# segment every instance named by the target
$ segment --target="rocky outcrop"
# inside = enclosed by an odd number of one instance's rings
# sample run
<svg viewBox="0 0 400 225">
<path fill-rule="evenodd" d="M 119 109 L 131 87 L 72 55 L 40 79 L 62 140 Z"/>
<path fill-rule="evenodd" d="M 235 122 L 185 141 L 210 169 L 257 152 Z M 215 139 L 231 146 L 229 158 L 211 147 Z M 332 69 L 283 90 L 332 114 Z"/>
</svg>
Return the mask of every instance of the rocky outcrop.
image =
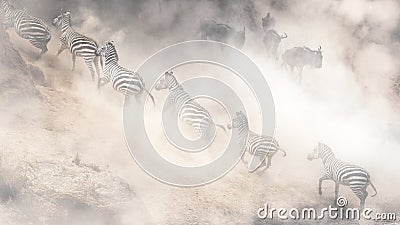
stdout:
<svg viewBox="0 0 400 225">
<path fill-rule="evenodd" d="M 110 171 L 105 170 L 94 164 L 90 164 L 74 160 L 62 160 L 53 158 L 49 160 L 20 161 L 16 166 L 2 166 L 0 174 L 0 189 L 2 204 L 8 206 L 7 209 L 13 209 L 18 214 L 28 217 L 30 221 L 37 221 L 33 224 L 69 224 L 78 218 L 83 220 L 87 220 L 88 223 L 80 221 L 80 224 L 103 224 L 105 220 L 109 224 L 119 224 L 118 219 L 114 217 L 124 204 L 130 200 L 135 196 L 133 191 L 129 186 L 122 178 L 112 175 Z"/>
<path fill-rule="evenodd" d="M 15 98 L 33 96 L 38 96 L 39 92 L 36 90 L 35 85 L 44 85 L 44 75 L 42 71 L 37 67 L 31 65 L 25 62 L 18 51 L 14 48 L 10 40 L 8 33 L 4 30 L 3 26 L 0 26 L 0 97 L 2 103 L 12 102 Z"/>
</svg>

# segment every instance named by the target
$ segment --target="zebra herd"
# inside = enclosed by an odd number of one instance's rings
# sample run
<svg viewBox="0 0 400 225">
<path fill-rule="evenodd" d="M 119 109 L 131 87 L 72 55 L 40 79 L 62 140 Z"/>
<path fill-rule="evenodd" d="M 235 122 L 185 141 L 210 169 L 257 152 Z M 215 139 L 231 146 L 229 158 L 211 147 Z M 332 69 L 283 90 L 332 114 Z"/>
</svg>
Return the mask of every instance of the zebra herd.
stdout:
<svg viewBox="0 0 400 225">
<path fill-rule="evenodd" d="M 52 24 L 60 29 L 61 33 L 60 40 L 61 44 L 56 56 L 68 49 L 72 56 L 72 70 L 74 70 L 76 57 L 83 58 L 90 72 L 93 82 L 97 73 L 97 85 L 98 89 L 110 82 L 115 90 L 129 96 L 139 97 L 145 91 L 155 104 L 154 99 L 150 92 L 146 87 L 141 76 L 135 72 L 121 66 L 115 43 L 111 41 L 106 42 L 101 48 L 96 41 L 77 32 L 71 25 L 71 12 L 61 10 L 59 15 L 53 19 Z M 324 174 L 319 180 L 319 194 L 322 194 L 321 186 L 322 181 L 330 179 L 335 182 L 335 198 L 338 198 L 339 184 L 349 186 L 360 200 L 360 208 L 364 207 L 365 200 L 368 194 L 366 190 L 369 184 L 376 190 L 371 182 L 369 174 L 360 167 L 345 163 L 335 158 L 334 154 L 327 145 L 319 143 L 308 156 L 309 160 L 321 158 L 324 166 Z M 187 93 L 179 83 L 172 71 L 167 71 L 155 86 L 155 90 L 160 91 L 168 88 L 169 94 L 167 99 L 179 113 L 179 118 L 185 123 L 189 124 L 199 136 L 208 135 L 211 127 L 219 127 L 226 132 L 225 127 L 215 123 L 210 113 Z M 263 167 L 263 171 L 270 167 L 272 158 L 278 151 L 282 151 L 284 157 L 286 153 L 274 138 L 257 134 L 251 130 L 245 113 L 237 112 L 231 123 L 227 125 L 227 129 L 238 129 L 238 144 L 250 154 L 257 158 L 260 163 L 254 167 L 249 169 L 250 174 Z M 25 10 L 18 10 L 6 0 L 1 0 L 1 9 L 4 25 L 8 27 L 12 26 L 20 37 L 26 39 L 35 47 L 41 49 L 38 59 L 48 51 L 47 46 L 51 38 L 50 30 L 43 21 L 31 15 Z M 285 65 L 299 69 L 300 74 L 304 65 L 310 64 L 318 68 L 322 67 L 322 59 L 321 48 L 315 51 L 305 47 L 297 47 L 286 51 L 282 56 Z M 236 31 L 231 27 L 210 20 L 202 24 L 203 38 L 208 39 L 219 39 L 216 41 L 226 41 L 226 36 L 234 36 L 228 40 L 239 48 L 243 46 L 245 38 L 245 27 L 240 31 Z M 274 18 L 268 13 L 266 17 L 262 18 L 262 23 L 265 34 L 264 43 L 271 57 L 277 58 L 277 48 L 282 39 L 287 38 L 287 34 L 279 35 L 273 28 L 276 22 Z M 243 155 L 241 160 L 246 165 Z M 105 61 L 103 66 L 103 57 Z"/>
</svg>

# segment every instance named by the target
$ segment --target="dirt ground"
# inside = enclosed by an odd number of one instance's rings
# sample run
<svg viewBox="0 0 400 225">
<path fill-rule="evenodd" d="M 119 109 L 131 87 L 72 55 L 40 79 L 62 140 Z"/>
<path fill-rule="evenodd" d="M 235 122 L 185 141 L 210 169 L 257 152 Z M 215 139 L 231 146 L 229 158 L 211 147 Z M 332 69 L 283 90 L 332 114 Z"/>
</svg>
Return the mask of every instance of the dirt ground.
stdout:
<svg viewBox="0 0 400 225">
<path fill-rule="evenodd" d="M 89 201 L 79 191 L 79 184 L 75 184 L 73 196 L 81 196 L 81 200 L 97 207 L 76 207 L 64 211 L 56 208 L 60 214 L 64 213 L 62 222 L 52 217 L 51 209 L 40 209 L 39 204 L 26 204 L 31 199 L 13 199 L 11 187 L 0 180 L 0 190 L 5 190 L 0 206 L 0 224 L 204 224 L 400 224 L 396 221 L 377 221 L 363 219 L 359 221 L 336 220 L 324 219 L 320 221 L 300 220 L 258 219 L 257 210 L 266 204 L 270 207 L 291 209 L 315 207 L 317 211 L 334 203 L 334 184 L 328 180 L 323 186 L 323 194 L 319 196 L 317 188 L 323 165 L 317 160 L 310 162 L 305 158 L 320 139 L 327 141 L 343 160 L 362 165 L 371 173 L 372 180 L 378 191 L 378 196 L 366 198 L 366 206 L 376 212 L 396 213 L 399 218 L 400 206 L 398 153 L 400 128 L 397 98 L 382 101 L 380 92 L 383 88 L 378 85 L 372 92 L 365 91 L 372 84 L 380 83 L 381 74 L 362 84 L 362 76 L 377 68 L 368 68 L 363 71 L 352 70 L 329 53 L 325 60 L 333 64 L 324 65 L 322 70 L 305 69 L 304 83 L 298 84 L 289 72 L 285 71 L 274 62 L 265 62 L 260 46 L 252 46 L 252 41 L 259 41 L 257 30 L 249 34 L 244 50 L 261 67 L 271 87 L 276 105 L 277 121 L 276 137 L 288 154 L 285 158 L 279 153 L 274 156 L 271 167 L 265 172 L 248 173 L 247 168 L 240 162 L 225 176 L 210 184 L 192 188 L 179 188 L 156 181 L 143 171 L 130 156 L 124 137 L 122 112 L 124 99 L 109 86 L 99 92 L 90 78 L 84 63 L 77 58 L 77 71 L 71 71 L 72 64 L 70 54 L 66 51 L 59 57 L 54 57 L 58 47 L 57 35 L 50 44 L 48 53 L 40 60 L 32 59 L 38 51 L 10 31 L 11 43 L 22 57 L 23 61 L 40 69 L 44 77 L 43 84 L 24 79 L 24 74 L 12 74 L 13 68 L 21 64 L 4 66 L 3 71 L 9 80 L 15 77 L 15 82 L 5 82 L 1 84 L 0 133 L 1 168 L 9 168 L 12 172 L 22 162 L 28 162 L 34 165 L 55 162 L 54 168 L 79 173 L 97 174 L 90 183 L 82 182 L 89 189 L 97 183 L 108 182 L 113 192 L 106 188 L 97 200 Z M 47 172 L 51 184 L 43 189 L 50 191 L 39 196 L 45 208 L 47 203 L 53 203 L 53 191 L 63 194 L 69 193 L 59 173 Z M 364 49 L 366 57 L 357 58 L 357 52 L 347 49 L 352 58 L 371 64 L 371 58 L 384 55 L 374 41 L 372 49 Z M 349 202 L 348 207 L 358 207 L 359 201 L 348 187 L 341 186 L 340 196 L 345 196 Z M 332 53 L 342 40 L 328 31 L 317 37 L 335 40 L 326 44 Z M 152 45 L 150 50 L 138 53 L 135 63 L 128 64 L 133 68 L 161 46 Z M 85 166 L 77 168 L 72 162 L 78 154 Z M 123 48 L 121 56 L 131 54 L 128 48 Z M 329 21 L 325 24 L 314 21 L 319 27 L 331 25 Z M 351 25 L 341 24 L 340 32 Z M 281 19 L 283 24 L 291 24 L 290 20 Z M 295 27 L 291 32 L 300 32 L 301 28 Z M 155 94 L 157 100 L 162 99 L 161 94 Z M 373 191 L 369 186 L 368 191 L 372 195 Z M 148 44 L 137 48 L 145 49 Z M 258 129 L 259 124 L 251 124 Z M 352 30 L 345 35 L 354 34 Z M 351 40 L 348 45 L 353 46 Z"/>
</svg>

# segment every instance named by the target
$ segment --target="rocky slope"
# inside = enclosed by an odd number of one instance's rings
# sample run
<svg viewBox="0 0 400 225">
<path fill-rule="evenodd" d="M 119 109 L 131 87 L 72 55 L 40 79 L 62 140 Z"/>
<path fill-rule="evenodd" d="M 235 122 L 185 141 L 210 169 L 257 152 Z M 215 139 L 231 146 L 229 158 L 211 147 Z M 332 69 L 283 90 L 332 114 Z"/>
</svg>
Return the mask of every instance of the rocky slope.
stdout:
<svg viewBox="0 0 400 225">
<path fill-rule="evenodd" d="M 119 224 L 118 211 L 128 202 L 134 202 L 135 195 L 133 190 L 125 180 L 106 169 L 99 166 L 92 162 L 81 160 L 78 155 L 73 158 L 70 151 L 61 148 L 55 150 L 55 146 L 48 146 L 51 140 L 55 141 L 54 129 L 66 129 L 66 128 L 51 126 L 52 120 L 47 116 L 55 117 L 60 109 L 60 99 L 54 100 L 62 95 L 46 85 L 44 73 L 37 67 L 26 62 L 23 56 L 15 49 L 8 33 L 0 26 L 0 71 L 0 122 L 1 126 L 0 139 L 0 224 Z M 33 150 L 38 147 L 43 149 L 44 146 L 51 147 L 41 155 Z M 48 138 L 42 147 L 36 142 L 42 137 Z M 49 156 L 49 151 L 54 153 Z M 11 28 L 9 32 L 14 32 Z"/>
</svg>

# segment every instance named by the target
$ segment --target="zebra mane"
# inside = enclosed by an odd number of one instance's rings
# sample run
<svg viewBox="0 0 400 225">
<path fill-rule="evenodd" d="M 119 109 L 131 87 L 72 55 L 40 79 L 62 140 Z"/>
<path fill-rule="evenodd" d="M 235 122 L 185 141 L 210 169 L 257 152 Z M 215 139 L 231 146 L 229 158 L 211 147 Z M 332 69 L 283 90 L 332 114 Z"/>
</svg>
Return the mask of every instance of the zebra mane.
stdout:
<svg viewBox="0 0 400 225">
<path fill-rule="evenodd" d="M 2 3 L 1 1 L 3 9 L 5 7 L 7 7 L 11 10 L 16 10 L 16 7 L 14 5 L 10 4 L 8 0 L 2 0 Z"/>
<path fill-rule="evenodd" d="M 176 78 L 173 74 L 174 73 L 166 73 L 165 75 L 166 81 L 168 85 L 169 88 L 171 88 L 171 85 L 174 85 L 173 89 L 174 87 L 174 89 L 178 88 L 182 88 L 180 84 Z M 170 82 L 171 78 L 172 80 L 173 83 Z"/>
<path fill-rule="evenodd" d="M 248 120 L 245 114 L 241 111 L 236 113 L 238 119 L 240 119 L 241 123 L 241 124 L 245 124 L 247 127 L 248 129 L 249 127 Z"/>
<path fill-rule="evenodd" d="M 335 155 L 332 150 L 329 146 L 323 143 L 320 143 L 318 144 L 319 146 L 320 153 L 323 153 L 328 154 L 334 157 L 335 157 Z"/>
<path fill-rule="evenodd" d="M 115 46 L 114 41 L 109 41 L 105 43 L 107 44 L 102 48 L 104 48 L 105 46 L 104 55 L 106 58 L 111 56 L 115 61 L 116 62 L 120 61 L 119 60 L 118 51 L 117 53 L 117 48 Z M 107 51 L 112 54 L 108 55 L 106 53 Z"/>
</svg>

